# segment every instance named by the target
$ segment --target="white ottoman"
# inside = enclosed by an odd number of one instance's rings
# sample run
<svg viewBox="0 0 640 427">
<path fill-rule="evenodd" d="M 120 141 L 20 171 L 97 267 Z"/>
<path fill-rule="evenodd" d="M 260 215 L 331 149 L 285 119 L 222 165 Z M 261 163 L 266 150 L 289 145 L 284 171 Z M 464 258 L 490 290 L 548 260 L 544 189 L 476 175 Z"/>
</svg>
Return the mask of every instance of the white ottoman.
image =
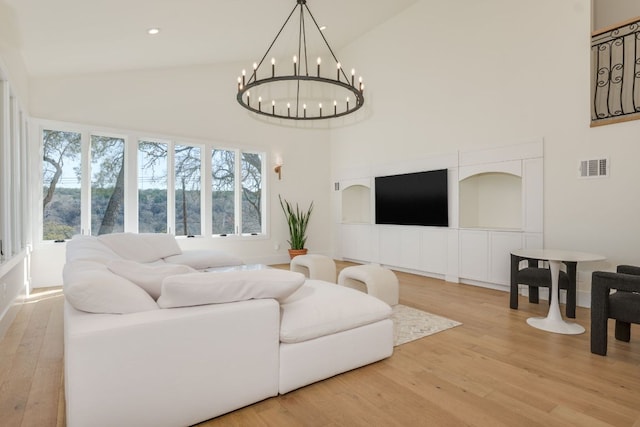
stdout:
<svg viewBox="0 0 640 427">
<path fill-rule="evenodd" d="M 336 283 L 336 266 L 334 260 L 326 256 L 316 254 L 296 255 L 291 261 L 290 266 L 290 270 L 304 274 L 307 278 L 315 280 L 320 280 L 332 283 Z"/>
<path fill-rule="evenodd" d="M 377 265 L 361 265 L 344 268 L 340 273 L 338 279 L 338 284 L 344 286 L 359 290 L 375 297 L 383 301 L 392 306 L 398 304 L 399 298 L 399 286 L 397 278 L 394 273 L 390 270 Z"/>
</svg>

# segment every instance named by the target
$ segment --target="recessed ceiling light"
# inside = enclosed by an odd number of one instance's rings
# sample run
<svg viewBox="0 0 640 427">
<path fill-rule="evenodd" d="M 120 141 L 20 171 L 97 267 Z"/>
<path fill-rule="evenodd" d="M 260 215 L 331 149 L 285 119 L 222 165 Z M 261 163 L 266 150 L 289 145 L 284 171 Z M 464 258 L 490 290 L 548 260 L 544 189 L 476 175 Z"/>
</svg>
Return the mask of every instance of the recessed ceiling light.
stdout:
<svg viewBox="0 0 640 427">
<path fill-rule="evenodd" d="M 320 30 L 322 31 L 326 30 L 327 27 L 324 25 L 322 26 L 320 26 Z"/>
<path fill-rule="evenodd" d="M 158 28 L 149 28 L 147 31 L 148 34 L 151 35 L 155 35 L 159 33 L 160 31 L 160 29 Z"/>
</svg>

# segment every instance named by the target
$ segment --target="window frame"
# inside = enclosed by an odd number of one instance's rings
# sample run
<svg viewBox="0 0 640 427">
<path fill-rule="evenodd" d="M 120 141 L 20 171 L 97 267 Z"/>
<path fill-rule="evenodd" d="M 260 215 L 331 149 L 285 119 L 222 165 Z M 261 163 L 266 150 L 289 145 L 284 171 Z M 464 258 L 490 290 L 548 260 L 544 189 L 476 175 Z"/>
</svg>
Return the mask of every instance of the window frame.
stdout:
<svg viewBox="0 0 640 427">
<path fill-rule="evenodd" d="M 11 85 L 0 67 L 0 239 L 2 243 L 2 252 L 0 256 L 0 266 L 6 261 L 28 255 L 32 242 L 32 229 L 29 203 L 31 199 L 32 189 L 27 171 L 31 162 L 32 156 L 28 146 L 27 129 L 30 123 Z M 4 274 L 1 268 L 0 274 Z"/>
<path fill-rule="evenodd" d="M 124 140 L 125 169 L 124 204 L 124 232 L 139 233 L 138 170 L 138 149 L 140 142 L 153 142 L 167 144 L 167 233 L 175 235 L 176 226 L 175 203 L 175 146 L 194 146 L 200 148 L 200 222 L 201 234 L 193 237 L 237 239 L 269 239 L 268 188 L 269 176 L 266 172 L 269 153 L 262 149 L 250 147 L 231 147 L 227 144 L 220 144 L 213 141 L 205 141 L 156 135 L 118 129 L 91 127 L 85 125 L 41 119 L 34 121 L 34 129 L 38 129 L 38 145 L 41 154 L 43 146 L 42 133 L 43 129 L 81 133 L 81 235 L 91 235 L 91 135 L 119 138 Z M 261 155 L 261 233 L 241 233 L 242 227 L 242 192 L 241 161 L 237 161 L 235 167 L 235 195 L 234 199 L 235 213 L 234 225 L 235 233 L 223 236 L 212 234 L 213 225 L 211 220 L 213 204 L 211 199 L 212 191 L 212 154 L 214 149 L 234 151 L 238 159 L 242 159 L 242 153 L 255 153 Z M 39 216 L 37 242 L 52 242 L 43 238 L 42 191 L 40 192 Z M 42 169 L 42 155 L 39 156 L 40 168 L 39 184 L 41 189 L 43 184 Z M 175 238 L 182 239 L 191 237 L 179 235 Z"/>
</svg>

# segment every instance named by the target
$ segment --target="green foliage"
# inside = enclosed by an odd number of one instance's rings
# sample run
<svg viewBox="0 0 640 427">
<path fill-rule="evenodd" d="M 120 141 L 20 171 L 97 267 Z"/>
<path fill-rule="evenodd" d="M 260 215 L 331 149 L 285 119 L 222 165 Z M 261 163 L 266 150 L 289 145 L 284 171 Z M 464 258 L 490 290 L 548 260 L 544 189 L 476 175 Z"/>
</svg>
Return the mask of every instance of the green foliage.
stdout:
<svg viewBox="0 0 640 427">
<path fill-rule="evenodd" d="M 80 233 L 81 210 L 80 206 L 81 190 L 77 188 L 58 187 L 51 203 L 46 207 L 43 228 L 43 240 L 69 239 L 75 234 Z M 139 212 L 139 232 L 162 233 L 167 233 L 167 190 L 155 189 L 139 190 L 138 198 Z M 195 234 L 200 234 L 200 191 L 187 191 L 185 199 L 187 200 L 187 231 L 183 226 L 184 220 L 183 216 L 182 193 L 180 189 L 176 193 L 177 198 L 175 207 L 176 223 L 177 230 L 173 230 L 176 235 Z M 235 234 L 234 223 L 234 191 L 227 192 L 222 191 L 214 193 L 213 199 L 213 234 Z M 244 232 L 261 232 L 261 217 L 259 212 L 255 212 L 253 205 L 243 200 L 242 206 L 243 212 L 243 224 Z M 106 209 L 112 191 L 107 188 L 92 192 L 93 215 L 95 216 L 94 227 L 99 226 L 101 216 Z M 122 227 L 124 219 L 121 212 L 117 218 L 118 227 Z M 47 187 L 43 190 L 46 194 Z"/>
<path fill-rule="evenodd" d="M 291 249 L 304 249 L 307 238 L 306 231 L 309 219 L 313 209 L 313 201 L 306 212 L 301 210 L 296 202 L 295 211 L 292 206 L 285 198 L 284 201 L 280 195 L 279 196 L 280 204 L 285 215 L 288 225 L 290 238 L 289 242 Z"/>
<path fill-rule="evenodd" d="M 76 231 L 74 227 L 59 223 L 50 221 L 45 221 L 43 225 L 46 240 L 64 240 L 72 238 Z"/>
<path fill-rule="evenodd" d="M 53 194 L 51 201 L 44 207 L 43 240 L 69 239 L 75 234 L 80 233 L 80 188 L 72 188 L 58 187 Z M 49 187 L 44 187 L 44 194 L 48 194 Z"/>
<path fill-rule="evenodd" d="M 147 183 L 159 183 L 160 188 L 141 189 L 138 193 L 139 232 L 167 232 L 167 209 L 175 211 L 175 235 L 197 235 L 201 233 L 201 146 L 174 145 L 174 166 L 173 175 L 177 186 L 173 190 L 175 206 L 167 206 L 167 189 L 159 189 L 167 183 L 168 144 L 140 140 L 138 148 Z M 242 153 L 240 177 L 236 176 L 236 152 L 232 150 L 214 150 L 212 155 L 213 169 L 213 200 L 211 216 L 214 234 L 257 233 L 262 232 L 262 156 L 257 153 Z M 68 188 L 75 183 L 70 181 L 69 170 L 63 171 L 65 160 L 75 165 L 73 169 L 79 186 L 81 170 L 80 166 L 81 134 L 68 132 L 45 130 L 43 134 L 44 157 L 43 162 L 43 213 L 44 219 L 43 240 L 68 238 L 80 232 L 81 210 L 81 193 L 79 188 Z M 118 138 L 91 134 L 91 223 L 92 235 L 124 231 L 124 190 L 125 140 Z M 236 230 L 235 193 L 236 179 L 241 179 L 241 208 L 242 230 Z"/>
</svg>

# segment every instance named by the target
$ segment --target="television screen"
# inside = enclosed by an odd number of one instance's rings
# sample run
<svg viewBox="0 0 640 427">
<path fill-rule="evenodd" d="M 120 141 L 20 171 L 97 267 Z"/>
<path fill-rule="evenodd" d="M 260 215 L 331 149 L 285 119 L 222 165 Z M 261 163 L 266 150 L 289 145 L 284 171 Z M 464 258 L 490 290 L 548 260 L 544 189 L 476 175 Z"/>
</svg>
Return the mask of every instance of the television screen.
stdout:
<svg viewBox="0 0 640 427">
<path fill-rule="evenodd" d="M 387 224 L 410 225 L 433 226 L 448 227 L 448 203 L 447 180 L 447 169 L 389 176 L 375 177 L 375 212 L 376 224 Z"/>
</svg>

